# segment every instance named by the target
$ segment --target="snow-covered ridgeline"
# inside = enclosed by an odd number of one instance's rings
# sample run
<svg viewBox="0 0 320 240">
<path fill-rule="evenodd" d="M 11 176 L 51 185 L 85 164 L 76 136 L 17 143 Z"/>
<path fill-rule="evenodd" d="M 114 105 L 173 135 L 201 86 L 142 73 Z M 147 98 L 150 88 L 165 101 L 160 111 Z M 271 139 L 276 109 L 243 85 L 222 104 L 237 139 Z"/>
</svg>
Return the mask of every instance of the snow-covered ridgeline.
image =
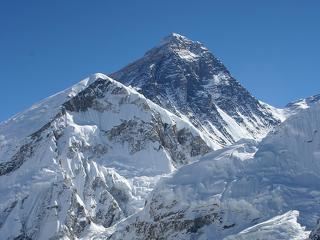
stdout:
<svg viewBox="0 0 320 240">
<path fill-rule="evenodd" d="M 68 238 L 81 237 L 85 230 L 93 227 L 102 228 L 111 226 L 123 218 L 143 208 L 145 196 L 151 191 L 161 175 L 170 173 L 177 167 L 195 160 L 199 156 L 211 150 L 214 146 L 214 141 L 210 146 L 210 139 L 191 124 L 178 117 L 148 100 L 131 88 L 123 85 L 101 74 L 97 74 L 80 83 L 81 89 L 76 86 L 46 100 L 1 125 L 2 134 L 9 143 L 0 145 L 0 161 L 1 178 L 0 191 L 4 194 L 0 199 L 0 235 L 10 238 L 18 237 L 37 239 L 46 239 L 50 237 L 64 236 Z M 31 117 L 35 121 L 42 116 L 48 122 L 42 126 L 42 121 L 33 125 L 24 132 L 10 132 L 14 127 L 25 128 L 29 123 L 26 118 Z"/>
<path fill-rule="evenodd" d="M 252 141 L 242 141 L 231 146 L 206 155 L 196 162 L 181 168 L 171 176 L 164 179 L 151 194 L 143 211 L 133 216 L 125 222 L 119 225 L 110 239 L 126 239 L 126 236 L 134 236 L 138 239 L 143 239 L 161 235 L 168 239 L 247 239 L 253 239 L 260 236 L 265 236 L 261 239 L 271 239 L 267 236 L 283 236 L 279 239 L 304 239 L 310 233 L 300 226 L 307 226 L 309 230 L 316 226 L 317 221 L 320 217 L 320 188 L 318 183 L 320 179 L 320 136 L 318 132 L 320 128 L 320 104 L 316 105 L 292 116 L 273 131 L 260 143 Z M 280 219 L 286 219 L 291 222 L 283 223 L 276 223 Z M 297 212 L 301 213 L 296 223 Z M 286 214 L 289 211 L 298 211 Z"/>
</svg>

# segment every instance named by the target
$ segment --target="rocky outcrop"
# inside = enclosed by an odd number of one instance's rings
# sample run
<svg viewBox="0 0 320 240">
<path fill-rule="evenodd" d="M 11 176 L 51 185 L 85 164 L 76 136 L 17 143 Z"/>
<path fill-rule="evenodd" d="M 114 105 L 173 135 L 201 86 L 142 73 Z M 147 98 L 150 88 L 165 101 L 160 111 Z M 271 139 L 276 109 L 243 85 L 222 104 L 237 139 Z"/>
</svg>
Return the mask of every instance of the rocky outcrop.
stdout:
<svg viewBox="0 0 320 240">
<path fill-rule="evenodd" d="M 318 222 L 318 224 L 316 228 L 311 232 L 309 237 L 310 239 L 311 240 L 320 240 L 320 222 Z"/>
</svg>

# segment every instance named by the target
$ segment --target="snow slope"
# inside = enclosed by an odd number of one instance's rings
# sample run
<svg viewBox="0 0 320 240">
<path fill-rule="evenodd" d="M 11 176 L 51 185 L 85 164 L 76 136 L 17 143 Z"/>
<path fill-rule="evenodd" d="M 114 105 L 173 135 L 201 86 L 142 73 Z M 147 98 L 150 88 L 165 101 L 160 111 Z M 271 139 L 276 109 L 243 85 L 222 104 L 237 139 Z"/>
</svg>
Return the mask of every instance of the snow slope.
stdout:
<svg viewBox="0 0 320 240">
<path fill-rule="evenodd" d="M 64 102 L 71 98 L 84 89 L 91 83 L 95 81 L 99 76 L 98 74 L 92 76 L 81 81 L 68 89 L 67 89 L 45 99 L 35 104 L 25 111 L 17 114 L 6 121 L 0 123 L 0 132 L 2 137 L 2 141 L 16 141 L 27 136 L 31 134 L 40 128 L 51 120 L 59 111 L 59 109 Z"/>
<path fill-rule="evenodd" d="M 143 211 L 133 216 L 118 226 L 109 239 L 130 239 L 125 236 L 132 236 L 136 239 L 148 239 L 157 236 L 162 236 L 166 239 L 223 239 L 234 234 L 239 239 L 262 236 L 279 236 L 279 239 L 293 239 L 307 235 L 302 226 L 312 229 L 316 224 L 320 216 L 320 188 L 319 184 L 320 176 L 320 105 L 317 104 L 292 116 L 284 122 L 259 143 L 251 140 L 243 140 L 233 145 L 206 155 L 197 162 L 185 166 L 176 171 L 173 175 L 164 178 L 151 194 Z M 286 224 L 282 221 L 274 224 L 278 219 L 289 219 Z M 299 211 L 300 215 L 296 224 L 297 212 L 294 211 Z M 275 226 L 269 228 L 270 223 Z M 259 234 L 255 229 L 259 228 Z"/>
<path fill-rule="evenodd" d="M 210 151 L 216 146 L 205 133 L 201 132 L 191 124 L 153 103 L 134 90 L 115 81 L 102 74 L 96 74 L 71 88 L 45 100 L 22 113 L 1 124 L 2 141 L 0 145 L 0 235 L 2 239 L 48 239 L 52 238 L 74 239 L 79 238 L 90 228 L 105 228 L 113 225 L 125 217 L 136 212 L 143 207 L 145 198 L 161 176 L 172 172 L 175 168 L 193 161 L 199 156 Z"/>
<path fill-rule="evenodd" d="M 320 101 L 320 94 L 318 94 L 304 99 L 300 99 L 296 101 L 292 102 L 288 104 L 287 103 L 286 109 L 288 113 L 294 114 L 300 111 L 301 110 L 309 108 L 313 106 L 314 105 L 318 104 Z"/>
<path fill-rule="evenodd" d="M 302 227 L 298 222 L 297 224 L 297 219 L 299 215 L 299 211 L 290 211 L 282 215 L 278 216 L 271 219 L 244 230 L 237 234 L 225 238 L 224 240 L 276 240 L 274 239 L 280 240 L 284 240 L 288 239 L 293 240 L 304 240 L 308 238 L 310 232 L 305 231 L 305 227 Z"/>
</svg>

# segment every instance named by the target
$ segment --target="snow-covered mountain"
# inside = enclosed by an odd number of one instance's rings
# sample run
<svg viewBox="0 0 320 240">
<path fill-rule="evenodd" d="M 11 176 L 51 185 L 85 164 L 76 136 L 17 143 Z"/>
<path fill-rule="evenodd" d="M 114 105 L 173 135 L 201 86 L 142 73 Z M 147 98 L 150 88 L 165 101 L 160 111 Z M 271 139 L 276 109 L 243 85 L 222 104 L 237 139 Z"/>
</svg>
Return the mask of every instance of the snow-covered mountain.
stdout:
<svg viewBox="0 0 320 240">
<path fill-rule="evenodd" d="M 320 94 L 318 94 L 304 99 L 300 99 L 296 101 L 290 103 L 286 105 L 285 111 L 291 115 L 296 113 L 300 111 L 301 110 L 309 108 L 316 104 L 320 102 Z"/>
<path fill-rule="evenodd" d="M 303 239 L 310 233 L 304 227 L 315 228 L 310 236 L 316 240 L 320 232 L 315 226 L 318 218 L 320 194 L 317 184 L 319 180 L 319 110 L 317 96 L 291 104 L 285 109 L 278 109 L 257 100 L 233 78 L 224 65 L 201 44 L 177 34 L 171 34 L 142 58 L 108 77 L 103 74 L 96 74 L 63 91 L 40 102 L 0 124 L 0 239 L 223 239 Z M 302 102 L 309 107 L 300 107 Z"/>
<path fill-rule="evenodd" d="M 143 57 L 117 72 L 110 75 L 113 79 L 134 87 L 145 96 L 149 99 L 179 116 L 186 118 L 201 130 L 209 133 L 212 137 L 220 146 L 224 146 L 234 142 L 244 137 L 254 139 L 264 136 L 270 128 L 279 122 L 279 118 L 256 99 L 243 87 L 234 79 L 224 65 L 206 48 L 201 43 L 192 41 L 181 35 L 174 33 L 162 40 L 160 44 L 146 53 Z"/>
<path fill-rule="evenodd" d="M 233 145 L 206 155 L 196 162 L 181 168 L 172 175 L 164 178 L 148 198 L 145 208 L 140 212 L 118 225 L 115 232 L 111 235 L 110 239 L 130 239 L 130 235 L 137 239 L 151 239 L 161 235 L 165 239 L 259 239 L 307 239 L 309 233 L 304 227 L 313 228 L 320 217 L 320 134 L 320 105 L 316 104 L 312 107 L 301 111 L 284 122 L 259 143 L 251 140 L 243 140 Z M 311 239 L 318 239 L 319 230 L 315 229 L 311 235 Z"/>
<path fill-rule="evenodd" d="M 148 100 L 134 90 L 123 85 L 101 74 L 96 74 L 69 89 L 47 99 L 1 124 L 0 163 L 0 193 L 0 239 L 47 239 L 63 237 L 73 239 L 81 236 L 85 229 L 95 226 L 109 227 L 128 215 L 136 212 L 143 207 L 145 198 L 161 175 L 170 173 L 177 167 L 193 161 L 196 157 L 208 152 L 214 148 L 214 143 L 194 126 Z"/>
</svg>

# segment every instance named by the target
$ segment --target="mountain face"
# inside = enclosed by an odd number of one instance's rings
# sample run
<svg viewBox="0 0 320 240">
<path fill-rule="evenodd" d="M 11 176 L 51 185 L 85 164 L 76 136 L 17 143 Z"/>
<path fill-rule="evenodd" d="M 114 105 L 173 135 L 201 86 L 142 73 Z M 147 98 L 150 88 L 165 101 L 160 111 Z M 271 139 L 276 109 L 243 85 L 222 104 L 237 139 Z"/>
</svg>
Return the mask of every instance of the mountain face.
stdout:
<svg viewBox="0 0 320 240">
<path fill-rule="evenodd" d="M 187 119 L 200 129 L 209 133 L 214 141 L 216 141 L 220 146 L 224 146 L 234 142 L 244 137 L 255 139 L 264 135 L 272 126 L 276 125 L 279 121 L 268 109 L 257 100 L 231 76 L 229 72 L 223 64 L 199 42 L 194 42 L 181 35 L 173 33 L 167 37 L 156 47 L 146 53 L 143 57 L 117 72 L 110 75 L 113 79 L 134 87 L 147 98 L 177 115 Z"/>
<path fill-rule="evenodd" d="M 298 239 L 306 239 L 310 233 L 301 226 L 314 227 L 320 217 L 320 188 L 319 184 L 320 176 L 320 105 L 318 104 L 291 117 L 266 136 L 260 143 L 250 140 L 241 141 L 233 145 L 206 155 L 196 162 L 181 168 L 172 175 L 165 178 L 150 195 L 143 211 L 138 213 L 117 226 L 117 230 L 109 239 L 130 239 L 125 236 L 133 236 L 137 239 L 151 239 L 161 235 L 165 239 Z M 315 229 L 311 234 L 311 239 L 318 239 L 319 230 Z"/>
<path fill-rule="evenodd" d="M 202 45 L 177 34 L 171 34 L 142 58 L 108 77 L 102 74 L 95 74 L 79 83 L 40 102 L 0 124 L 0 239 L 190 239 L 223 239 L 227 240 L 244 239 L 304 239 L 310 233 L 304 228 L 313 229 L 310 238 L 316 240 L 319 235 L 319 227 L 315 228 L 319 215 L 319 140 L 318 136 L 320 117 L 317 96 L 290 104 L 286 109 L 277 109 L 257 100 L 233 78 L 223 64 Z"/>
<path fill-rule="evenodd" d="M 209 139 L 189 123 L 151 102 L 135 91 L 101 74 L 97 74 L 67 90 L 45 100 L 26 111 L 1 124 L 0 171 L 1 182 L 0 187 L 0 235 L 2 239 L 73 239 L 81 237 L 84 231 L 96 226 L 107 228 L 129 215 L 136 212 L 143 207 L 145 198 L 161 175 L 172 172 L 175 168 L 190 162 L 199 156 L 212 150 Z M 36 121 L 28 128 L 29 122 Z"/>
<path fill-rule="evenodd" d="M 286 111 L 291 115 L 296 113 L 304 109 L 307 109 L 319 103 L 320 101 L 320 94 L 303 99 L 300 99 L 296 101 L 289 103 L 286 107 Z"/>
</svg>

